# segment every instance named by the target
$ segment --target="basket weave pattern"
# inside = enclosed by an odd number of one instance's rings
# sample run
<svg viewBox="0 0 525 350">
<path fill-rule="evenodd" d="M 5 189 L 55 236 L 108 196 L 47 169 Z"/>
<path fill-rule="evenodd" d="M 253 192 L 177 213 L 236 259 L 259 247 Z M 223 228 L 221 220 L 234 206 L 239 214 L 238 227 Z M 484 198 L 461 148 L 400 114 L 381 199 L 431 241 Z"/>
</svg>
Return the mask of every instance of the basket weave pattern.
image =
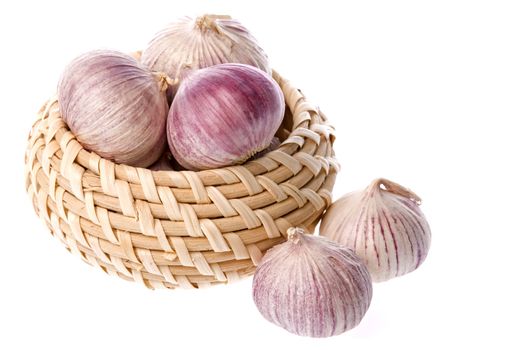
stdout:
<svg viewBox="0 0 525 350">
<path fill-rule="evenodd" d="M 274 77 L 283 91 L 289 112 L 279 132 L 282 144 L 278 149 L 242 165 L 197 172 L 187 171 L 154 171 L 114 163 L 84 149 L 69 130 L 60 116 L 56 97 L 42 107 L 30 133 L 25 158 L 26 189 L 37 213 L 50 230 L 72 253 L 109 274 L 140 283 L 149 288 L 194 288 L 229 282 L 251 275 L 266 250 L 284 241 L 287 228 L 291 226 L 314 226 L 331 201 L 331 193 L 339 166 L 332 151 L 333 128 L 327 124 L 326 117 L 286 80 L 274 71 Z"/>
</svg>

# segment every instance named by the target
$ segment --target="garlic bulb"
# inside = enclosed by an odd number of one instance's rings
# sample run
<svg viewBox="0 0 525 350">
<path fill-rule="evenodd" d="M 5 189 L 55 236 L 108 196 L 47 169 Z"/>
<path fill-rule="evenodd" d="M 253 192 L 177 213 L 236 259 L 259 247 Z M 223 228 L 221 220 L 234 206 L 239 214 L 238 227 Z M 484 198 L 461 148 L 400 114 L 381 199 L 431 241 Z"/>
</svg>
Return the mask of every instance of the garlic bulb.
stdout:
<svg viewBox="0 0 525 350">
<path fill-rule="evenodd" d="M 152 70 L 164 72 L 172 78 L 180 81 L 186 77 L 191 71 L 223 63 L 240 63 L 253 66 L 271 74 L 267 56 L 247 29 L 238 21 L 228 16 L 218 15 L 204 15 L 195 19 L 188 17 L 183 17 L 155 35 L 142 54 L 142 62 Z"/>
<path fill-rule="evenodd" d="M 313 337 L 326 337 L 336 335 L 348 330 L 359 324 L 369 307 L 372 295 L 372 285 L 369 273 L 358 257 L 349 249 L 322 237 L 309 235 L 299 228 L 289 228 L 288 233 L 288 241 L 272 248 L 266 253 L 257 268 L 253 280 L 253 299 L 258 309 L 267 320 L 295 334 Z"/>
<path fill-rule="evenodd" d="M 241 163 L 269 146 L 283 119 L 285 105 L 283 93 L 275 81 L 269 76 L 260 70 L 251 66 L 240 64 L 222 64 L 194 71 L 181 85 L 173 101 L 168 114 L 167 128 L 168 144 L 175 159 L 185 168 L 190 170 L 209 169 Z"/>
<path fill-rule="evenodd" d="M 385 281 L 394 277 L 403 275 L 412 271 L 419 267 L 426 257 L 430 246 L 431 234 L 429 226 L 419 207 L 420 201 L 419 197 L 409 190 L 395 183 L 385 179 L 376 179 L 364 191 L 349 193 L 332 204 L 323 217 L 320 229 L 320 234 L 354 250 L 367 266 L 374 282 Z"/>
<path fill-rule="evenodd" d="M 152 73 L 132 57 L 119 52 L 106 50 L 95 50 L 82 55 L 73 60 L 66 68 L 58 85 L 58 101 L 62 117 L 72 132 L 84 147 L 107 159 L 134 166 L 147 167 L 158 159 L 165 147 L 166 141 L 165 131 L 168 108 L 165 91 L 167 83 L 162 75 Z"/>
</svg>

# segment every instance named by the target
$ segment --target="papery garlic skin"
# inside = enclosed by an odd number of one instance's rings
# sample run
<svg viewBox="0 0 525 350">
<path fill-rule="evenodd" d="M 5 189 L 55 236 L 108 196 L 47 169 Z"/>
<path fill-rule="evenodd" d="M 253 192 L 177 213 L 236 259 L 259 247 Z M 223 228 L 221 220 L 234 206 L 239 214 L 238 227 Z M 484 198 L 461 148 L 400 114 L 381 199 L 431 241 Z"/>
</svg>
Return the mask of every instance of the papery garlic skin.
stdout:
<svg viewBox="0 0 525 350">
<path fill-rule="evenodd" d="M 66 68 L 58 85 L 58 101 L 62 117 L 79 142 L 87 149 L 96 153 L 102 157 L 116 162 L 134 166 L 147 167 L 159 158 L 166 145 L 166 121 L 168 106 L 165 92 L 166 86 L 165 76 L 154 74 L 132 57 L 116 51 L 106 50 L 96 50 L 85 53 L 73 60 Z"/>
<path fill-rule="evenodd" d="M 152 70 L 163 72 L 175 80 L 182 81 L 191 71 L 223 63 L 240 63 L 253 66 L 271 74 L 267 56 L 247 29 L 238 21 L 227 16 L 217 15 L 204 15 L 197 18 L 183 17 L 155 35 L 142 54 L 142 62 Z"/>
<path fill-rule="evenodd" d="M 333 203 L 328 209 L 321 221 L 320 234 L 334 241 L 353 249 L 360 258 L 365 262 L 374 282 L 379 282 L 403 275 L 415 270 L 423 263 L 429 251 L 431 239 L 431 233 L 427 220 L 419 207 L 420 201 L 419 197 L 407 189 L 395 183 L 385 179 L 377 179 L 363 191 L 349 193 Z"/>
<path fill-rule="evenodd" d="M 327 337 L 340 334 L 358 325 L 368 309 L 372 298 L 372 284 L 370 276 L 365 266 L 351 250 L 323 237 L 310 235 L 298 228 L 289 228 L 288 233 L 288 241 L 272 248 L 264 255 L 254 274 L 252 295 L 257 308 L 267 320 L 295 334 L 313 337 Z"/>
<path fill-rule="evenodd" d="M 277 83 L 269 76 L 260 70 L 251 66 L 240 64 L 222 64 L 197 70 L 181 84 L 168 113 L 167 130 L 168 142 L 171 152 L 180 165 L 189 170 L 210 169 L 242 163 L 251 157 L 269 146 L 284 117 L 285 102 L 283 94 Z"/>
</svg>

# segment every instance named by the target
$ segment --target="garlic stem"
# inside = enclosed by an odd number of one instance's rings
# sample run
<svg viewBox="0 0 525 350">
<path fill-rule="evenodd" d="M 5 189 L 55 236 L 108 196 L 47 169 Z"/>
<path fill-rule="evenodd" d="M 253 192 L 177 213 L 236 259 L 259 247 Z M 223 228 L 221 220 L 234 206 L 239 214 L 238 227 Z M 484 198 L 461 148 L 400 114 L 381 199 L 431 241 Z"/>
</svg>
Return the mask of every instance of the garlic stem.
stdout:
<svg viewBox="0 0 525 350">
<path fill-rule="evenodd" d="M 173 79 L 171 78 L 166 74 L 162 72 L 154 72 L 153 74 L 154 76 L 157 80 L 159 87 L 162 92 L 166 91 L 169 87 L 170 86 L 174 86 L 178 84 L 178 79 Z"/>
<path fill-rule="evenodd" d="M 304 234 L 304 230 L 298 227 L 289 227 L 287 231 L 287 237 L 288 241 L 293 242 L 291 243 L 297 244 L 300 240 L 300 236 Z"/>
<path fill-rule="evenodd" d="M 205 15 L 198 17 L 195 22 L 195 27 L 201 30 L 202 31 L 208 30 L 212 30 L 218 33 L 219 34 L 223 34 L 222 30 L 220 28 L 217 24 L 216 20 L 225 19 L 231 19 L 231 17 L 227 15 L 221 15 L 205 14 Z"/>
<path fill-rule="evenodd" d="M 369 187 L 367 192 L 373 193 L 372 192 L 380 190 L 387 191 L 391 193 L 400 195 L 414 202 L 418 205 L 422 204 L 421 203 L 421 198 L 409 189 L 398 184 L 392 181 L 388 180 L 384 178 L 379 178 L 374 180 Z M 380 187 L 383 186 L 384 188 Z"/>
</svg>

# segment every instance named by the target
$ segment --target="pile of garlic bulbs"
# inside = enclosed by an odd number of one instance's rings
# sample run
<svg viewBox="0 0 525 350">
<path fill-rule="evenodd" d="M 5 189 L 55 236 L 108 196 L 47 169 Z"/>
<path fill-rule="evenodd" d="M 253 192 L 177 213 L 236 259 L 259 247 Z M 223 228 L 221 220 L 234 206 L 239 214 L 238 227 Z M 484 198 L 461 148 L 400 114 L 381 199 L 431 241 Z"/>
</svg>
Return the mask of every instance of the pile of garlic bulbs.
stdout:
<svg viewBox="0 0 525 350">
<path fill-rule="evenodd" d="M 350 193 L 335 201 L 324 214 L 320 228 L 320 236 L 308 235 L 300 228 L 289 228 L 288 241 L 272 248 L 266 253 L 255 272 L 252 289 L 253 299 L 262 315 L 268 320 L 292 333 L 313 337 L 325 337 L 339 334 L 358 325 L 370 305 L 372 294 L 372 281 L 379 282 L 409 273 L 419 267 L 426 257 L 430 246 L 430 230 L 427 222 L 419 207 L 421 200 L 411 191 L 387 179 L 376 179 L 364 190 Z"/>
<path fill-rule="evenodd" d="M 267 56 L 247 29 L 238 21 L 227 16 L 204 15 L 196 18 L 183 17 L 158 33 L 140 55 L 129 55 L 111 50 L 95 50 L 77 57 L 66 67 L 58 86 L 58 100 L 62 117 L 83 147 L 115 162 L 138 167 L 149 167 L 153 170 L 200 170 L 240 164 L 274 146 L 275 135 L 284 118 L 285 103 L 282 91 L 272 76 Z"/>
<path fill-rule="evenodd" d="M 78 140 L 85 148 L 116 162 L 158 171 L 213 169 L 241 163 L 279 147 L 280 141 L 275 134 L 283 120 L 285 109 L 284 94 L 273 79 L 267 56 L 247 29 L 238 21 L 227 16 L 204 15 L 197 18 L 184 17 L 158 33 L 140 55 L 133 56 L 110 50 L 96 50 L 77 57 L 65 70 L 58 85 L 58 101 L 62 117 Z M 294 334 L 313 337 L 326 337 L 340 334 L 359 325 L 372 301 L 372 282 L 380 282 L 406 274 L 418 268 L 426 258 L 430 245 L 431 235 L 429 226 L 419 206 L 422 202 L 413 192 L 391 181 L 381 178 L 373 181 L 365 190 L 350 193 L 335 201 L 326 211 L 320 227 L 320 235 L 314 235 L 296 227 L 289 228 L 287 241 L 268 250 L 257 267 L 253 280 L 252 298 L 263 317 Z"/>
</svg>

